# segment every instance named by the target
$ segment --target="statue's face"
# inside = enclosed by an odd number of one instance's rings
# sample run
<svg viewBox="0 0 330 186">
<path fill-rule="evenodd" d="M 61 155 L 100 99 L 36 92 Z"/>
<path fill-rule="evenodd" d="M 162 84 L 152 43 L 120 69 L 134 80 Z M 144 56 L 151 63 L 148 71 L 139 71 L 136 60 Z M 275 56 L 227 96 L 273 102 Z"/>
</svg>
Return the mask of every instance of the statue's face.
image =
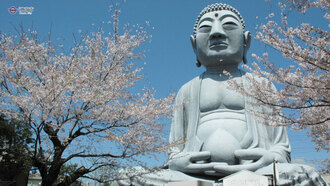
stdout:
<svg viewBox="0 0 330 186">
<path fill-rule="evenodd" d="M 221 10 L 207 13 L 202 16 L 199 22 L 196 34 L 195 43 L 194 49 L 198 59 L 205 67 L 209 67 L 223 65 L 239 65 L 243 58 L 244 46 L 244 30 L 242 25 L 237 15 L 231 11 L 227 10 Z"/>
</svg>

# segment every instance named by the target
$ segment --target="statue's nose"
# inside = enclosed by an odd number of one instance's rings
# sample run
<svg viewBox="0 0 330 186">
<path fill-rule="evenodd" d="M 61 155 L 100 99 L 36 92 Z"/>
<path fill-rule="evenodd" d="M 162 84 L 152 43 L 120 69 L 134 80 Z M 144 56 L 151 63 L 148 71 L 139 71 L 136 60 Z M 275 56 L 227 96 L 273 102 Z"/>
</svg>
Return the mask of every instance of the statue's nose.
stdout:
<svg viewBox="0 0 330 186">
<path fill-rule="evenodd" d="M 224 38 L 226 37 L 226 33 L 224 31 L 222 27 L 222 25 L 220 25 L 220 24 L 216 22 L 216 23 L 213 24 L 212 27 L 210 34 L 210 39 L 217 38 Z"/>
</svg>

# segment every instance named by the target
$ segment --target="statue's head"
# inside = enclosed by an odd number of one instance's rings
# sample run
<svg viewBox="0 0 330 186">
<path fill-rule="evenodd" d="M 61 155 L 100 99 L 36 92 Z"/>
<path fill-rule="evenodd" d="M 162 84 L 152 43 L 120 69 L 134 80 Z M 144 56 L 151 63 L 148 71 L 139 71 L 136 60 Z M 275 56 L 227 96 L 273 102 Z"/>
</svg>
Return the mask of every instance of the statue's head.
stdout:
<svg viewBox="0 0 330 186">
<path fill-rule="evenodd" d="M 243 59 L 246 64 L 246 55 L 250 45 L 251 37 L 251 33 L 245 30 L 245 26 L 243 18 L 237 10 L 231 6 L 226 4 L 217 3 L 205 7 L 199 15 L 194 26 L 194 32 L 191 38 L 191 42 L 198 61 L 206 67 L 224 65 L 239 65 Z"/>
</svg>

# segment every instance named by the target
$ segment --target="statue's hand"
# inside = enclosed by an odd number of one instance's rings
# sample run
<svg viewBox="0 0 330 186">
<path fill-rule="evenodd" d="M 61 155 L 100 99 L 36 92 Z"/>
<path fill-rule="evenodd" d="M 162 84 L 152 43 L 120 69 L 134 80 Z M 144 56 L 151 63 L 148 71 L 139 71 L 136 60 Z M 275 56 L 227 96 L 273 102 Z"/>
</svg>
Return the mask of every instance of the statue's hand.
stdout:
<svg viewBox="0 0 330 186">
<path fill-rule="evenodd" d="M 169 163 L 169 168 L 173 170 L 176 170 L 181 172 L 188 173 L 202 174 L 205 172 L 203 171 L 208 171 L 215 170 L 212 168 L 216 165 L 221 165 L 218 163 L 204 163 L 211 158 L 211 156 L 210 152 L 206 151 L 201 151 L 203 152 L 198 152 L 180 153 L 173 157 L 173 158 Z"/>
<path fill-rule="evenodd" d="M 253 149 L 244 149 L 236 150 L 234 153 L 237 159 L 241 160 L 254 160 L 250 163 L 237 165 L 215 165 L 214 168 L 215 171 L 205 172 L 205 174 L 217 176 L 226 176 L 242 170 L 247 170 L 254 171 L 260 168 L 267 166 L 273 162 L 274 156 L 271 152 L 261 148 L 255 148 Z"/>
</svg>

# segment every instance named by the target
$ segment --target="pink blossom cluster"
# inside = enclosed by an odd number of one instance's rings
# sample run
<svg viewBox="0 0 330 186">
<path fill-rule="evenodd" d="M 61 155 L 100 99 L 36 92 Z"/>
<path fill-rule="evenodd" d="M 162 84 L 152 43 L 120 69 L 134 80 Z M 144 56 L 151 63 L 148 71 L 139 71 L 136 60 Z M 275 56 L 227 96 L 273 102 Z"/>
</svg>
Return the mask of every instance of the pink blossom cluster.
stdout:
<svg viewBox="0 0 330 186">
<path fill-rule="evenodd" d="M 311 128 L 309 133 L 316 145 L 316 150 L 323 149 L 329 151 L 330 139 L 329 133 L 330 123 L 330 52 L 329 48 L 330 44 L 330 34 L 328 30 L 313 26 L 308 23 L 302 23 L 295 28 L 290 26 L 284 12 L 287 4 L 279 3 L 282 10 L 281 23 L 279 24 L 270 18 L 266 24 L 261 25 L 260 32 L 257 33 L 256 38 L 267 45 L 281 53 L 286 60 L 281 63 L 287 63 L 286 67 L 278 68 L 270 62 L 268 53 L 264 53 L 262 58 L 253 53 L 253 57 L 259 62 L 253 62 L 252 67 L 244 66 L 254 75 L 248 78 L 252 86 L 246 91 L 236 82 L 236 88 L 240 91 L 249 96 L 255 98 L 256 102 L 250 103 L 257 106 L 263 105 L 269 108 L 269 112 L 263 112 L 258 109 L 251 111 L 269 124 L 274 126 L 281 125 L 290 126 L 294 129 L 298 129 Z M 299 11 L 314 7 L 318 7 L 322 10 L 329 10 L 330 1 L 326 0 L 320 0 L 312 2 L 308 0 L 289 0 L 286 2 L 299 9 Z M 279 90 L 276 90 L 272 82 L 279 86 Z M 329 15 L 326 13 L 324 17 L 329 21 Z"/>
</svg>

